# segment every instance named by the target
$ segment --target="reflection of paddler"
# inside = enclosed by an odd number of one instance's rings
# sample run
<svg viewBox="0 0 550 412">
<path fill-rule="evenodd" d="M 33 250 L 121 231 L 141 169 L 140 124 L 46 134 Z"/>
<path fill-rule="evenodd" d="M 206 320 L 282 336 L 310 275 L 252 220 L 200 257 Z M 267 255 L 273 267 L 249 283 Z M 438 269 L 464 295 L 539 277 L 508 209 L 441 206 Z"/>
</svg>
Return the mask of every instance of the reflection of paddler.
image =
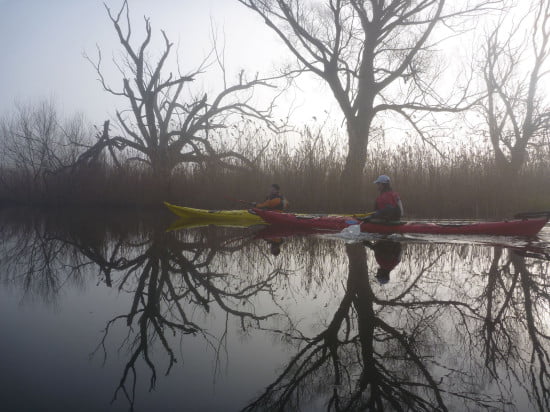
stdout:
<svg viewBox="0 0 550 412">
<path fill-rule="evenodd" d="M 280 248 L 285 239 L 282 238 L 272 238 L 265 241 L 270 245 L 270 253 L 275 256 L 279 255 L 280 253 Z"/>
<path fill-rule="evenodd" d="M 379 266 L 376 275 L 377 280 L 382 284 L 389 282 L 389 277 L 390 273 L 400 262 L 402 249 L 400 243 L 386 240 L 383 240 L 373 243 L 366 241 L 362 243 L 373 250 L 375 255 L 375 259 Z"/>
</svg>

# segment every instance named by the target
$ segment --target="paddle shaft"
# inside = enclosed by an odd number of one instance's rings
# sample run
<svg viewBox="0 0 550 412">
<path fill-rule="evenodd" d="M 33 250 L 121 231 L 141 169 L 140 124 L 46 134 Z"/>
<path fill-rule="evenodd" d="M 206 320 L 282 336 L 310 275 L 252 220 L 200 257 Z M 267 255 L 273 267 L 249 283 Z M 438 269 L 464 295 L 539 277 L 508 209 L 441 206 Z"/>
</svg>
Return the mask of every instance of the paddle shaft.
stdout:
<svg viewBox="0 0 550 412">
<path fill-rule="evenodd" d="M 254 205 L 254 202 L 252 202 L 235 198 L 228 196 L 223 196 L 227 199 L 233 202 L 238 202 L 250 206 Z"/>
<path fill-rule="evenodd" d="M 550 218 L 550 211 L 543 211 L 539 212 L 526 212 L 515 214 L 513 217 L 517 219 L 528 218 L 537 218 L 545 217 Z"/>
</svg>

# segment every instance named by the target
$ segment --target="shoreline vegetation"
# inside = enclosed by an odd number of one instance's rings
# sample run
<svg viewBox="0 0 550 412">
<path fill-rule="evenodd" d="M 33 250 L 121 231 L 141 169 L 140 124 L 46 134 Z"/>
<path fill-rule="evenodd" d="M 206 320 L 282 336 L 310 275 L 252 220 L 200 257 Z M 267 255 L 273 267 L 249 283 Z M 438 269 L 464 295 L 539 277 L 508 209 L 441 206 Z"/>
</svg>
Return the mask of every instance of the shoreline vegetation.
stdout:
<svg viewBox="0 0 550 412">
<path fill-rule="evenodd" d="M 252 171 L 224 169 L 215 165 L 180 168 L 175 170 L 167 185 L 160 185 L 147 168 L 126 161 L 121 168 L 116 168 L 105 159 L 74 170 L 69 168 L 61 172 L 52 173 L 37 169 L 34 174 L 28 169 L 2 167 L 0 186 L 0 207 L 25 206 L 42 209 L 92 209 L 96 212 L 113 210 L 136 211 L 166 211 L 162 201 L 185 206 L 207 209 L 242 209 L 248 207 L 237 200 L 258 201 L 264 198 L 270 184 L 276 182 L 281 186 L 283 194 L 290 200 L 290 211 L 326 213 L 363 212 L 371 210 L 377 192 L 373 180 L 381 173 L 391 176 L 395 190 L 399 192 L 405 205 L 406 218 L 507 218 L 518 212 L 550 210 L 550 155 L 544 151 L 534 152 L 519 175 L 507 178 L 496 168 L 490 152 L 464 145 L 442 155 L 426 149 L 423 145 L 403 145 L 388 149 L 381 143 L 370 148 L 366 167 L 353 197 L 341 197 L 340 182 L 344 155 L 336 140 L 305 138 L 295 146 L 280 142 L 259 153 L 253 153 L 254 149 L 263 147 L 259 137 L 247 139 L 247 146 L 240 149 L 247 157 L 256 159 L 257 169 Z"/>
</svg>

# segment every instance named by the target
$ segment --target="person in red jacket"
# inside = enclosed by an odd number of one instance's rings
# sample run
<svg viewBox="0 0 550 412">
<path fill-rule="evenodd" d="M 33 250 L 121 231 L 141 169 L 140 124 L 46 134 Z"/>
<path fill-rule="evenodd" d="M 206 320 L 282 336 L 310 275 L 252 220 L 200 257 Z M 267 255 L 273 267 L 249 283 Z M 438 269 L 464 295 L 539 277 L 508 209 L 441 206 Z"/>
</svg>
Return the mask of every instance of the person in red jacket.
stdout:
<svg viewBox="0 0 550 412">
<path fill-rule="evenodd" d="M 269 193 L 264 202 L 258 203 L 253 203 L 253 206 L 260 209 L 271 210 L 275 210 L 282 211 L 288 209 L 288 202 L 280 192 L 280 188 L 278 184 L 275 183 L 271 185 Z"/>
<path fill-rule="evenodd" d="M 374 182 L 377 186 L 379 194 L 375 201 L 375 207 L 374 205 L 375 212 L 366 220 L 398 221 L 404 215 L 403 206 L 399 194 L 393 190 L 390 184 L 391 182 L 390 178 L 386 175 L 380 175 Z"/>
</svg>

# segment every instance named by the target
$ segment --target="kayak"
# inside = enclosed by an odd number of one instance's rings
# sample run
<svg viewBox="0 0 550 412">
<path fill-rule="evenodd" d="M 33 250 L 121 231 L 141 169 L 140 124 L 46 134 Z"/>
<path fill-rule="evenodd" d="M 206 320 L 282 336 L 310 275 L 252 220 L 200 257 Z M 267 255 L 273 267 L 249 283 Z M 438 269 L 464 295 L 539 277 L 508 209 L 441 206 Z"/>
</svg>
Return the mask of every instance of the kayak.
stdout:
<svg viewBox="0 0 550 412">
<path fill-rule="evenodd" d="M 165 206 L 174 214 L 183 219 L 196 221 L 201 220 L 199 226 L 211 224 L 226 226 L 240 226 L 247 227 L 256 224 L 264 224 L 266 223 L 260 216 L 245 209 L 241 210 L 213 210 L 199 209 L 175 205 L 164 201 Z M 350 214 L 348 215 L 306 215 L 309 216 L 336 216 L 341 217 L 345 216 L 354 217 L 364 217 L 368 214 Z M 273 213 L 282 213 L 275 210 Z M 297 214 L 299 217 L 301 214 Z"/>
<path fill-rule="evenodd" d="M 267 240 L 294 237 L 303 237 L 311 235 L 326 234 L 336 234 L 341 231 L 336 229 L 319 230 L 312 227 L 292 227 L 288 225 L 273 225 L 269 224 L 261 227 L 262 228 L 255 233 L 254 238 Z"/>
<path fill-rule="evenodd" d="M 515 219 L 499 221 L 491 221 L 457 224 L 418 222 L 391 222 L 385 223 L 363 222 L 352 217 L 330 216 L 321 217 L 312 215 L 300 215 L 288 213 L 281 213 L 255 209 L 251 210 L 265 221 L 273 225 L 307 228 L 313 228 L 320 232 L 338 230 L 342 230 L 352 225 L 360 225 L 360 232 L 383 234 L 404 234 L 408 233 L 425 234 L 476 235 L 519 236 L 534 236 L 542 229 L 549 219 L 548 215 L 541 217 Z"/>
<path fill-rule="evenodd" d="M 225 225 L 248 226 L 256 224 L 265 224 L 264 220 L 259 216 L 251 213 L 247 210 L 208 210 L 179 206 L 164 202 L 170 211 L 181 218 L 184 218 L 190 220 L 199 220 L 207 222 L 211 224 Z"/>
</svg>

